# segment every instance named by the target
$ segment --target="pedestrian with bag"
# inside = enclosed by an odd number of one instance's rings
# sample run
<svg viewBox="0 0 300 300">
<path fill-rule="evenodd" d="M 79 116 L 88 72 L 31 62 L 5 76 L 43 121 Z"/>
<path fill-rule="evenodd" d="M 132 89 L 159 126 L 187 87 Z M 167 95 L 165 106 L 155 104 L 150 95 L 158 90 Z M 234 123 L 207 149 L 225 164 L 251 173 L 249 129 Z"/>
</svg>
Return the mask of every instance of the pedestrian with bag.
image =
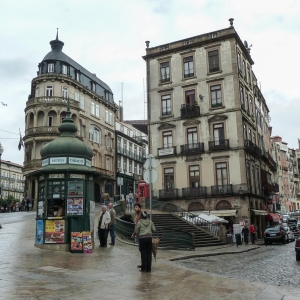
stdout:
<svg viewBox="0 0 300 300">
<path fill-rule="evenodd" d="M 153 222 L 149 219 L 146 211 L 145 211 L 141 213 L 141 218 L 138 222 L 136 226 L 135 231 L 134 233 L 139 235 L 139 241 L 140 245 L 141 257 L 142 264 L 140 270 L 142 272 L 151 272 L 152 258 L 152 233 L 157 230 L 156 229 Z"/>
<path fill-rule="evenodd" d="M 100 247 L 107 247 L 107 240 L 109 228 L 109 224 L 111 221 L 110 215 L 108 211 L 107 213 L 106 207 L 104 204 L 102 207 L 102 211 L 99 219 L 98 226 L 98 233 L 100 244 L 99 248 Z"/>
</svg>

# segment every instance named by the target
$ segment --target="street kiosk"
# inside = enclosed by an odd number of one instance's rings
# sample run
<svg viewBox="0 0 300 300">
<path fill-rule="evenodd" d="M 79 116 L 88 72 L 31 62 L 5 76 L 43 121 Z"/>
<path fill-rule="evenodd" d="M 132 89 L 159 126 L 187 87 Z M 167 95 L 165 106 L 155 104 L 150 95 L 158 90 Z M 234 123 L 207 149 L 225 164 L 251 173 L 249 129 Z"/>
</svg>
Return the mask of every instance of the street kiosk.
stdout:
<svg viewBox="0 0 300 300">
<path fill-rule="evenodd" d="M 77 128 L 71 117 L 69 102 L 68 100 L 67 113 L 58 129 L 61 133 L 60 137 L 43 146 L 40 152 L 42 159 L 42 167 L 37 171 L 33 173 L 38 182 L 38 197 L 36 223 L 36 237 L 35 246 L 44 249 L 48 249 L 61 251 L 80 252 L 91 253 L 94 231 L 94 219 L 95 213 L 94 190 L 94 182 L 96 177 L 102 175 L 92 168 L 91 163 L 93 154 L 92 149 L 79 139 L 74 136 Z"/>
</svg>

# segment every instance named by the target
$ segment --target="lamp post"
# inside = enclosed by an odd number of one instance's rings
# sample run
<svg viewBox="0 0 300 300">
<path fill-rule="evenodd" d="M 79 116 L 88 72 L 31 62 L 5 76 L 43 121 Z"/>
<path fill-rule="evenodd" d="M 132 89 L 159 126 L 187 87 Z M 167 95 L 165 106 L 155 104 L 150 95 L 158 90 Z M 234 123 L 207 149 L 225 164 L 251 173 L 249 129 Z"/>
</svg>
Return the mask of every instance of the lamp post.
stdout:
<svg viewBox="0 0 300 300">
<path fill-rule="evenodd" d="M 1 144 L 0 142 L 0 190 L 1 204 L 2 207 L 2 181 L 1 166 L 1 158 L 4 151 L 4 149 L 2 145 Z M 0 228 L 2 228 L 1 224 L 0 223 Z"/>
</svg>

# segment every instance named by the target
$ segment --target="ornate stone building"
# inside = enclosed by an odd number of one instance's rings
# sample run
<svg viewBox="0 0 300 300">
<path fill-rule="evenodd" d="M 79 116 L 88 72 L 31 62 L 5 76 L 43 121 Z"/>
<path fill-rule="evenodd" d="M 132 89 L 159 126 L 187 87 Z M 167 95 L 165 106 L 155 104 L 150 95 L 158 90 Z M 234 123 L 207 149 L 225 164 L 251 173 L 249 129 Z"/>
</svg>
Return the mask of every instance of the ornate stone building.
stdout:
<svg viewBox="0 0 300 300">
<path fill-rule="evenodd" d="M 243 43 L 232 24 L 234 19 L 230 19 L 231 27 L 154 47 L 149 47 L 149 41 L 146 42 L 146 55 L 142 58 L 146 61 L 147 75 L 147 91 L 149 130 L 149 153 L 153 154 L 159 163 L 157 169 L 159 178 L 153 185 L 153 194 L 160 200 L 172 201 L 186 210 L 207 211 L 214 211 L 217 215 L 226 217 L 233 223 L 238 223 L 242 220 L 255 223 L 259 230 L 258 235 L 262 236 L 268 211 L 268 201 L 274 195 L 278 188 L 273 184 L 277 167 L 270 151 L 270 137 L 271 133 L 269 111 L 252 69 L 253 62 L 247 42 Z"/>
<path fill-rule="evenodd" d="M 32 81 L 30 94 L 26 103 L 25 114 L 25 132 L 24 141 L 25 145 L 24 174 L 26 178 L 25 195 L 36 200 L 37 192 L 36 178 L 29 175 L 42 166 L 40 151 L 42 146 L 59 136 L 58 126 L 66 115 L 67 99 L 70 99 L 71 115 L 78 129 L 75 136 L 93 149 L 92 167 L 101 174 L 95 182 L 95 200 L 99 201 L 102 193 L 107 190 L 112 194 L 114 190 L 115 182 L 115 114 L 119 107 L 114 102 L 113 93 L 107 84 L 62 52 L 64 43 L 57 38 L 50 42 L 51 50 L 38 65 L 37 75 Z"/>
</svg>

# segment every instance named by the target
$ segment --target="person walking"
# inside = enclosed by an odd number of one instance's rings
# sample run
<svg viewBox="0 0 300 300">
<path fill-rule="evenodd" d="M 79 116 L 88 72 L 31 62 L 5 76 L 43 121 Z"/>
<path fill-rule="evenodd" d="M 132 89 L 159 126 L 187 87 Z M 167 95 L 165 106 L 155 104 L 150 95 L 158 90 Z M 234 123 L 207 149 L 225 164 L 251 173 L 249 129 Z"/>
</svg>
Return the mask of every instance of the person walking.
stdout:
<svg viewBox="0 0 300 300">
<path fill-rule="evenodd" d="M 245 245 L 249 245 L 248 244 L 249 230 L 247 226 L 246 227 L 246 224 L 242 230 L 242 234 L 244 238 L 244 241 Z"/>
<path fill-rule="evenodd" d="M 109 208 L 109 212 L 111 220 L 109 224 L 109 231 L 111 239 L 111 241 L 109 245 L 115 245 L 115 231 L 114 231 L 116 220 L 116 213 L 113 207 L 113 204 L 111 203 L 110 202 L 108 206 Z"/>
<path fill-rule="evenodd" d="M 135 233 L 139 235 L 139 241 L 140 245 L 141 257 L 142 264 L 140 270 L 142 272 L 151 272 L 152 258 L 152 233 L 157 230 L 156 229 L 153 222 L 149 219 L 146 211 L 145 211 L 141 213 L 141 218 L 138 222 L 136 226 Z"/>
<path fill-rule="evenodd" d="M 138 222 L 141 218 L 142 212 L 141 208 L 141 204 L 139 203 L 135 203 L 134 205 L 135 215 L 136 213 L 135 218 L 135 226 L 136 226 Z M 138 234 L 134 231 L 131 237 L 136 239 L 138 243 L 138 247 L 139 251 L 141 251 L 140 247 L 139 238 Z M 136 267 L 141 268 L 142 265 L 141 264 Z"/>
<path fill-rule="evenodd" d="M 102 209 L 98 224 L 98 232 L 100 244 L 100 247 L 107 247 L 108 228 L 108 226 L 111 221 L 110 214 L 107 212 L 106 207 L 104 204 L 101 209 Z"/>
<path fill-rule="evenodd" d="M 129 202 L 129 206 L 130 210 L 132 210 L 133 200 L 133 194 L 131 190 L 128 196 Z"/>
<path fill-rule="evenodd" d="M 255 237 L 256 229 L 254 224 L 252 223 L 249 228 L 251 237 L 251 243 L 254 244 L 255 244 Z"/>
<path fill-rule="evenodd" d="M 104 204 L 107 208 L 110 200 L 109 196 L 108 191 L 105 191 L 104 195 L 103 193 Z"/>
</svg>

